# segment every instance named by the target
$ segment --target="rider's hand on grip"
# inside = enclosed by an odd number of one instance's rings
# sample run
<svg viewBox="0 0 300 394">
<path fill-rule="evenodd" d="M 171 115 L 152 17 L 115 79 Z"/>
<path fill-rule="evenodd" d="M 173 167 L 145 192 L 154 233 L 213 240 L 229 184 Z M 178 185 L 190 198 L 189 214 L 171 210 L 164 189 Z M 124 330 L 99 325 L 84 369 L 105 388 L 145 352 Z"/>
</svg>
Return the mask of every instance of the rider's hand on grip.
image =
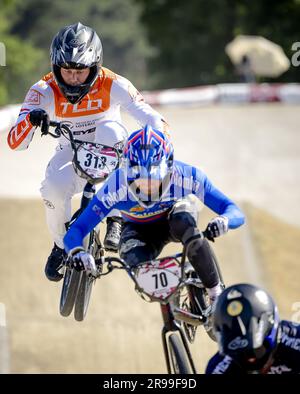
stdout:
<svg viewBox="0 0 300 394">
<path fill-rule="evenodd" d="M 95 262 L 93 256 L 88 253 L 84 251 L 82 251 L 75 253 L 72 257 L 72 265 L 76 270 L 81 271 L 79 270 L 84 270 L 94 276 L 98 275 L 97 274 L 97 270 Z"/>
<path fill-rule="evenodd" d="M 50 124 L 50 120 L 48 115 L 46 111 L 38 108 L 31 111 L 30 110 L 29 117 L 30 123 L 34 126 L 41 126 L 42 130 L 42 133 L 47 133 Z"/>
<path fill-rule="evenodd" d="M 213 241 L 213 239 L 220 236 L 224 234 L 228 231 L 228 218 L 223 216 L 217 216 L 209 222 L 205 231 L 205 235 L 209 240 Z"/>
</svg>

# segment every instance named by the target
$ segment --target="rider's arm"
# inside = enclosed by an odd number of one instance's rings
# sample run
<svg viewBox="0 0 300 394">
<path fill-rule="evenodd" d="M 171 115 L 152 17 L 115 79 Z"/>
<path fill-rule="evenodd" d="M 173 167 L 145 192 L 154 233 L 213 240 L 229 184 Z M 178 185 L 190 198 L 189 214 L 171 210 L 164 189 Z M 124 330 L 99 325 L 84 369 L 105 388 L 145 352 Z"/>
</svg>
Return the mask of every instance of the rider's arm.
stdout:
<svg viewBox="0 0 300 394">
<path fill-rule="evenodd" d="M 143 127 L 147 124 L 151 125 L 154 128 L 159 130 L 163 132 L 168 132 L 169 127 L 162 115 L 153 109 L 150 105 L 145 102 L 143 97 L 140 92 L 136 89 L 130 81 L 125 78 L 121 76 L 117 75 L 112 85 L 111 94 L 112 100 L 118 104 L 134 118 Z"/>
<path fill-rule="evenodd" d="M 219 190 L 215 187 L 203 172 L 197 169 L 196 178 L 200 185 L 202 185 L 203 189 L 200 186 L 201 199 L 205 205 L 218 214 L 218 215 L 223 216 L 228 218 L 228 228 L 233 229 L 238 227 L 245 223 L 245 217 L 243 213 L 237 205 Z"/>
<path fill-rule="evenodd" d="M 34 109 L 43 109 L 49 113 L 50 107 L 53 100 L 52 93 L 49 87 L 45 82 L 41 80 L 37 83 L 31 87 L 26 96 L 24 102 L 22 106 L 16 123 L 11 129 L 8 134 L 7 141 L 11 149 L 16 150 L 23 150 L 27 149 L 34 135 L 35 127 L 30 123 L 29 116 L 30 111 Z"/>
<path fill-rule="evenodd" d="M 100 201 L 96 194 L 87 207 L 70 227 L 66 234 L 64 238 L 64 244 L 66 252 L 69 253 L 77 249 L 83 249 L 83 240 L 87 234 L 101 222 L 107 215 L 112 209 L 107 209 L 101 200 Z"/>
<path fill-rule="evenodd" d="M 83 247 L 83 240 L 88 233 L 94 228 L 114 209 L 119 209 L 119 202 L 127 198 L 127 189 L 125 190 L 123 185 L 120 180 L 120 170 L 115 170 L 104 183 L 87 207 L 70 227 L 64 238 L 64 244 L 66 252 L 69 253 L 75 250 Z"/>
</svg>

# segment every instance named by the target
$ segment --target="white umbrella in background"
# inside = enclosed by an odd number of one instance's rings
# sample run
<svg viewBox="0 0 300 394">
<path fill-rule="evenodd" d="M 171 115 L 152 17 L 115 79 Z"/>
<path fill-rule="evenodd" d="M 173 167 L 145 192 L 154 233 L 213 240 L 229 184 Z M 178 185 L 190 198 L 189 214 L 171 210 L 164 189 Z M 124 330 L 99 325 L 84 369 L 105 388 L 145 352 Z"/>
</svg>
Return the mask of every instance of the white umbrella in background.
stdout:
<svg viewBox="0 0 300 394">
<path fill-rule="evenodd" d="M 251 65 L 253 73 L 259 76 L 273 77 L 277 77 L 289 69 L 291 63 L 280 46 L 261 36 L 257 36 L 239 35 L 225 47 L 225 51 L 230 58 L 234 65 L 239 66 L 246 57 Z"/>
</svg>

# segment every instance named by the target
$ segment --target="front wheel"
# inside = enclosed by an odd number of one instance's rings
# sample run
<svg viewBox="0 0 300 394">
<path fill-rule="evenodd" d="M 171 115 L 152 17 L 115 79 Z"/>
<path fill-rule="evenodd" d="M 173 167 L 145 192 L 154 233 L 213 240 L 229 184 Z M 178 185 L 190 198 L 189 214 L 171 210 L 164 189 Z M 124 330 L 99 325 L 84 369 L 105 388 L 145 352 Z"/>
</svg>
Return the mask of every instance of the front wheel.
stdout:
<svg viewBox="0 0 300 394">
<path fill-rule="evenodd" d="M 90 299 L 92 290 L 92 288 L 95 279 L 90 275 L 89 275 L 85 272 L 83 272 L 79 288 L 77 295 L 75 306 L 74 313 L 75 320 L 79 321 L 83 321 L 85 317 L 87 312 Z"/>
<path fill-rule="evenodd" d="M 80 283 L 81 279 L 82 272 L 77 271 L 69 266 L 66 266 L 64 277 L 61 294 L 60 303 L 60 314 L 65 317 L 69 316 L 73 309 Z"/>
<path fill-rule="evenodd" d="M 168 339 L 168 346 L 169 350 L 170 360 L 171 373 L 174 374 L 192 374 L 191 368 L 188 359 L 187 353 L 183 344 L 179 337 L 175 334 L 171 334 Z"/>
<path fill-rule="evenodd" d="M 77 295 L 75 303 L 74 316 L 75 320 L 79 321 L 83 321 L 86 315 L 88 308 L 91 296 L 92 289 L 95 282 L 95 278 L 83 271 L 82 274 L 79 288 L 78 289 Z M 99 239 L 98 234 L 94 229 L 92 232 L 88 234 L 84 240 L 84 248 L 96 259 L 100 257 L 98 255 L 99 251 L 99 247 L 100 243 Z"/>
</svg>

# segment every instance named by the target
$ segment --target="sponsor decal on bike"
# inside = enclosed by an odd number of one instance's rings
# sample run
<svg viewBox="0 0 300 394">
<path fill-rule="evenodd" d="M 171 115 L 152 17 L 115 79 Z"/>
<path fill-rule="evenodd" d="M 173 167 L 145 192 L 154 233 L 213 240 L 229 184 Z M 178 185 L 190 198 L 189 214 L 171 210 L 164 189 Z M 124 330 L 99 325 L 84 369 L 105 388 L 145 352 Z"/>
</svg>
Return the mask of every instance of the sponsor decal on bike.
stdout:
<svg viewBox="0 0 300 394">
<path fill-rule="evenodd" d="M 228 315 L 232 316 L 236 316 L 240 315 L 243 310 L 243 304 L 241 302 L 237 301 L 233 301 L 229 303 L 227 307 L 227 311 Z"/>
<path fill-rule="evenodd" d="M 228 348 L 232 350 L 234 350 L 247 347 L 248 345 L 248 340 L 246 339 L 242 339 L 241 337 L 237 337 L 231 341 L 228 345 Z"/>
</svg>

